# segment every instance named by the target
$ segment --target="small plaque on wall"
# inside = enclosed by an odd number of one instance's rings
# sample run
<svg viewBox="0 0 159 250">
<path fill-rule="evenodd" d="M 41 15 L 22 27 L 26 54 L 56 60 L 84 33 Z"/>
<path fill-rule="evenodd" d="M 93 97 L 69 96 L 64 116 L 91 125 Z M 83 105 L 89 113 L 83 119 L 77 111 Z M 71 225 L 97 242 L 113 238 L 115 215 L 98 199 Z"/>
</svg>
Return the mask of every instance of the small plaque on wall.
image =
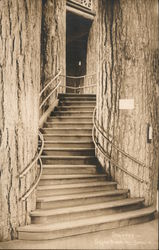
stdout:
<svg viewBox="0 0 159 250">
<path fill-rule="evenodd" d="M 134 109 L 134 99 L 120 99 L 119 102 L 119 109 L 124 110 L 130 110 Z"/>
</svg>

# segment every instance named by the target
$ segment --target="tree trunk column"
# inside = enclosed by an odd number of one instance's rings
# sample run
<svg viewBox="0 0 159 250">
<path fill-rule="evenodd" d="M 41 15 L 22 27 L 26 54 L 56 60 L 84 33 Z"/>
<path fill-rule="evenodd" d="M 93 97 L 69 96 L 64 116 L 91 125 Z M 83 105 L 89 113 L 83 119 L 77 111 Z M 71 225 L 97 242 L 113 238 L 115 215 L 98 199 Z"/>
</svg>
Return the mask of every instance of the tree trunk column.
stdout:
<svg viewBox="0 0 159 250">
<path fill-rule="evenodd" d="M 35 208 L 35 193 L 24 203 L 18 200 L 27 190 L 35 179 L 36 168 L 20 181 L 19 176 L 20 172 L 30 164 L 36 154 L 38 142 L 39 103 L 40 79 L 40 47 L 41 25 L 41 1 L 33 0 L 2 0 L 0 3 L 0 64 L 0 201 L 0 240 L 7 240 L 16 238 L 16 229 L 19 225 L 23 225 L 29 222 L 29 212 Z"/>
<path fill-rule="evenodd" d="M 52 76 L 56 75 L 59 69 L 61 69 L 63 74 L 65 74 L 65 67 L 66 62 L 65 58 L 66 42 L 66 2 L 62 0 L 45 0 L 43 1 L 42 10 L 42 25 L 41 48 L 41 74 L 42 84 Z"/>
<path fill-rule="evenodd" d="M 119 165 L 141 178 L 149 182 L 147 184 L 141 183 L 119 170 L 116 171 L 114 177 L 120 183 L 122 188 L 129 188 L 132 196 L 145 197 L 145 203 L 148 205 L 155 203 L 157 183 L 158 157 L 158 137 L 156 108 L 157 106 L 157 96 L 156 92 L 158 76 L 158 31 L 157 0 L 151 1 L 147 0 L 119 1 L 112 1 L 101 1 L 99 6 L 100 24 L 100 40 L 99 44 L 100 48 L 100 82 L 98 92 L 98 110 L 97 114 L 100 125 L 116 139 L 116 143 L 122 149 L 147 165 L 148 169 L 141 166 L 133 162 L 115 151 L 105 142 L 105 147 L 113 157 L 117 158 Z M 134 109 L 119 110 L 119 99 L 134 99 Z M 153 136 L 151 143 L 147 143 L 147 127 L 149 123 L 152 126 Z"/>
</svg>

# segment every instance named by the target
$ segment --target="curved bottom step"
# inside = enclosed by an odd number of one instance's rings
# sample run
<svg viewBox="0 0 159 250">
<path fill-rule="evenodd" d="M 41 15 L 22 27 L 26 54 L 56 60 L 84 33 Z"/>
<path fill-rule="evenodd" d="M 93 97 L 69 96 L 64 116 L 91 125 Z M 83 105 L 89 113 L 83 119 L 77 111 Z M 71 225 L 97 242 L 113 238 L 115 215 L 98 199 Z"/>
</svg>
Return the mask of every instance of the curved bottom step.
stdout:
<svg viewBox="0 0 159 250">
<path fill-rule="evenodd" d="M 147 207 L 149 208 L 145 208 L 133 211 L 104 216 L 100 216 L 93 218 L 83 219 L 79 220 L 75 220 L 67 222 L 50 224 L 34 224 L 18 228 L 18 237 L 19 239 L 28 240 L 45 240 L 54 239 L 71 236 L 94 232 L 104 230 L 116 228 L 146 222 L 150 220 L 154 219 L 155 208 L 153 207 Z"/>
</svg>

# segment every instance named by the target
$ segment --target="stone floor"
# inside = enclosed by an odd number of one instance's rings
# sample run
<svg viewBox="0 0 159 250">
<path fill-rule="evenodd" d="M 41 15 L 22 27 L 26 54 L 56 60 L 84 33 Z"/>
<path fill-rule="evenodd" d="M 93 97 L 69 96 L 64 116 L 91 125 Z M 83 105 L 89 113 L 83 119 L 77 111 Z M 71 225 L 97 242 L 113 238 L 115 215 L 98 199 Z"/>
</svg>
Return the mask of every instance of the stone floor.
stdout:
<svg viewBox="0 0 159 250">
<path fill-rule="evenodd" d="M 134 249 L 138 250 L 140 249 L 149 250 L 158 249 L 158 218 L 152 221 L 147 223 L 120 228 L 112 230 L 108 230 L 95 233 L 88 234 L 60 239 L 55 240 L 43 241 L 39 242 L 23 241 L 18 240 L 7 242 L 0 243 L 0 249 L 100 249 L 118 249 L 126 250 L 129 249 L 134 250 Z"/>
</svg>

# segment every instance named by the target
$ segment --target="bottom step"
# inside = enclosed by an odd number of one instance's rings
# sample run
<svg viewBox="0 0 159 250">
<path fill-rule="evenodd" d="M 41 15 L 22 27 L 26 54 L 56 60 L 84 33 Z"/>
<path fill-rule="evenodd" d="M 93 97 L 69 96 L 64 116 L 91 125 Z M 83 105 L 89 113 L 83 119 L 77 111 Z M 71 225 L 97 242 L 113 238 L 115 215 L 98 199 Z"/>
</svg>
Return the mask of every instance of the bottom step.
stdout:
<svg viewBox="0 0 159 250">
<path fill-rule="evenodd" d="M 55 239 L 65 237 L 87 233 L 110 229 L 141 223 L 151 220 L 154 218 L 155 208 L 153 207 L 147 207 L 149 208 L 145 208 L 133 211 L 121 213 L 105 216 L 100 216 L 93 218 L 83 219 L 79 220 L 75 220 L 67 222 L 58 223 L 50 224 L 34 224 L 18 228 L 18 237 L 19 239 L 28 240 L 42 240 Z"/>
</svg>

